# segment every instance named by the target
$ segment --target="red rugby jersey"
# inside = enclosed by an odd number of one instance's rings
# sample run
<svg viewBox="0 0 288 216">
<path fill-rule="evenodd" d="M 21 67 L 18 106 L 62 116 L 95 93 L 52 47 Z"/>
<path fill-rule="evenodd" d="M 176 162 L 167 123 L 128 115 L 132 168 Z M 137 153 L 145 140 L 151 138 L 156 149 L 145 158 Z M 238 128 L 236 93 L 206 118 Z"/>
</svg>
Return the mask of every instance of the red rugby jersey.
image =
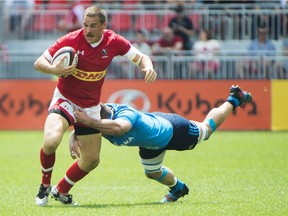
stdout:
<svg viewBox="0 0 288 216">
<path fill-rule="evenodd" d="M 48 50 L 51 56 L 46 56 L 49 61 L 59 48 L 66 46 L 72 46 L 76 51 L 79 58 L 76 70 L 71 75 L 64 78 L 60 77 L 57 82 L 57 86 L 62 95 L 79 106 L 85 108 L 97 105 L 100 102 L 101 90 L 106 74 L 107 68 L 115 56 L 124 55 L 128 52 L 131 46 L 130 41 L 110 30 L 104 30 L 102 40 L 98 46 L 92 47 L 86 40 L 83 33 L 83 29 L 81 29 L 70 33 L 58 39 Z"/>
</svg>

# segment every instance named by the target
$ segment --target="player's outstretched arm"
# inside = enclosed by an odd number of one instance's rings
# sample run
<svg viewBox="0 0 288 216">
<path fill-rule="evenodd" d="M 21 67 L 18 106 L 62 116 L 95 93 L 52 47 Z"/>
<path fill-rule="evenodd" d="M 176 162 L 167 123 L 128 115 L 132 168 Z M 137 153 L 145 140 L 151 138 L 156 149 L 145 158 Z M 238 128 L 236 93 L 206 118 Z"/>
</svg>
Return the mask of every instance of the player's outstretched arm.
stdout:
<svg viewBox="0 0 288 216">
<path fill-rule="evenodd" d="M 150 58 L 146 55 L 144 55 L 141 60 L 139 67 L 143 69 L 141 71 L 143 72 L 145 81 L 148 83 L 150 83 L 154 82 L 157 78 L 157 74 L 153 67 L 153 64 Z"/>
</svg>

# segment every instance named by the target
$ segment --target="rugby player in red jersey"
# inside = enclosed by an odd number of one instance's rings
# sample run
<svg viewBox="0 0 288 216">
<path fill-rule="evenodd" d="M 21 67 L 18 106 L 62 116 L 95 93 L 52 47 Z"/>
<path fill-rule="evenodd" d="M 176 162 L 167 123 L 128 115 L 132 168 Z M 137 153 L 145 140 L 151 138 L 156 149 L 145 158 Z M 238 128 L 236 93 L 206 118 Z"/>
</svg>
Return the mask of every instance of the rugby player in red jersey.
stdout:
<svg viewBox="0 0 288 216">
<path fill-rule="evenodd" d="M 39 191 L 36 197 L 36 204 L 40 206 L 45 206 L 48 202 L 48 197 L 51 192 L 52 197 L 64 204 L 77 205 L 73 200 L 69 192 L 73 185 L 84 177 L 99 164 L 100 160 L 101 138 L 101 134 L 98 130 L 76 123 L 73 111 L 75 107 L 82 108 L 87 112 L 89 116 L 100 120 L 100 105 L 101 89 L 107 72 L 107 68 L 115 56 L 124 56 L 139 67 L 147 83 L 151 83 L 155 81 L 158 74 L 154 71 L 151 59 L 132 46 L 128 40 L 110 30 L 106 29 L 107 25 L 107 16 L 104 10 L 95 6 L 90 6 L 85 11 L 83 21 L 83 28 L 70 33 L 60 38 L 37 59 L 34 64 L 36 70 L 44 73 L 57 75 L 59 77 L 49 109 L 44 128 L 44 142 L 40 150 L 40 161 L 42 174 L 42 178 Z M 61 142 L 63 135 L 70 125 L 74 125 L 75 132 L 77 137 L 82 144 L 80 151 L 82 156 L 68 168 L 65 175 L 55 186 L 51 187 L 51 178 L 53 169 L 55 162 L 55 153 L 57 148 Z M 70 46 L 74 48 L 78 54 L 79 60 L 77 65 L 65 66 L 60 62 L 54 66 L 51 63 L 52 58 L 56 51 L 65 46 Z"/>
</svg>

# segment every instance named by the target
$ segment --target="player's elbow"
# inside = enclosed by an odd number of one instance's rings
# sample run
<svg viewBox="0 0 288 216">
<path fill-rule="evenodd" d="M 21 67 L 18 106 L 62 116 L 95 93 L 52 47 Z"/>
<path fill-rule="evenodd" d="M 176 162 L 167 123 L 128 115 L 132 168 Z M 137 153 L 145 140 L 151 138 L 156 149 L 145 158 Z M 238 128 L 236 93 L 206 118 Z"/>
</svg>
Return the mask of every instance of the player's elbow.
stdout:
<svg viewBox="0 0 288 216">
<path fill-rule="evenodd" d="M 120 126 L 117 126 L 113 127 L 113 135 L 119 136 L 123 134 L 124 133 L 121 127 Z"/>
<path fill-rule="evenodd" d="M 116 129 L 117 133 L 117 135 L 120 135 L 118 136 L 122 135 L 127 132 L 131 129 L 131 125 L 129 124 L 121 124 L 123 125 L 118 125 Z"/>
<path fill-rule="evenodd" d="M 41 69 L 39 67 L 39 62 L 38 64 L 39 60 L 38 58 L 34 63 L 34 68 L 37 70 Z"/>
<path fill-rule="evenodd" d="M 34 63 L 34 68 L 39 71 L 42 71 L 41 64 L 41 62 L 43 58 L 43 56 L 40 56 Z"/>
</svg>

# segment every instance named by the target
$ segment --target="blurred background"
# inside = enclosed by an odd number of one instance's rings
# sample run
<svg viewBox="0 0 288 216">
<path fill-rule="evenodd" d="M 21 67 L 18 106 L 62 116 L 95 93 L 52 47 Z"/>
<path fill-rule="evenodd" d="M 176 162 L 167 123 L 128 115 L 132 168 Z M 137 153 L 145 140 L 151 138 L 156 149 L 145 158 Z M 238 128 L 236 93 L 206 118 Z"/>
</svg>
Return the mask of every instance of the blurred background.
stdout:
<svg viewBox="0 0 288 216">
<path fill-rule="evenodd" d="M 39 98 L 35 99 L 35 88 L 40 90 L 45 85 L 33 87 L 32 81 L 38 84 L 55 78 L 38 72 L 33 67 L 34 62 L 55 40 L 68 32 L 81 27 L 83 12 L 89 5 L 96 5 L 106 10 L 108 15 L 108 28 L 124 36 L 143 52 L 151 57 L 160 83 L 166 82 L 161 90 L 163 95 L 172 90 L 167 85 L 167 81 L 180 82 L 173 90 L 179 90 L 182 81 L 188 82 L 187 87 L 192 86 L 194 82 L 204 82 L 198 89 L 192 88 L 190 92 L 197 98 L 197 90 L 208 99 L 211 106 L 215 104 L 216 98 L 209 97 L 209 93 L 199 91 L 209 88 L 209 82 L 224 81 L 217 85 L 226 90 L 233 84 L 241 80 L 242 86 L 249 82 L 247 87 L 255 92 L 259 92 L 259 96 L 255 95 L 256 111 L 261 111 L 260 107 L 265 107 L 265 112 L 256 112 L 258 119 L 266 119 L 263 114 L 269 113 L 264 129 L 278 128 L 282 129 L 288 128 L 283 119 L 284 111 L 282 98 L 286 96 L 287 83 L 282 84 L 288 79 L 288 0 L 245 0 L 239 1 L 209 0 L 161 0 L 157 1 L 125 0 L 84 0 L 80 1 L 62 0 L 5 0 L 0 2 L 0 87 L 1 93 L 0 120 L 8 122 L 12 115 L 17 120 L 22 113 L 23 107 L 30 109 L 41 100 L 45 94 L 49 98 L 56 83 L 49 84 L 48 93 L 40 92 Z M 127 80 L 138 80 L 143 78 L 137 69 L 122 57 L 117 57 L 109 67 L 106 79 L 111 82 L 121 80 L 113 84 L 114 89 L 124 79 L 127 86 Z M 179 113 L 180 102 L 175 100 L 175 108 L 171 108 L 171 104 L 167 105 L 167 101 L 160 103 L 159 91 L 152 95 L 153 90 L 143 86 L 140 90 L 149 96 L 149 106 L 144 109 L 151 111 L 151 106 L 158 110 L 175 112 Z M 12 82 L 21 80 L 31 81 L 27 84 L 33 93 L 28 92 L 24 93 L 21 87 L 18 93 L 12 91 L 16 85 Z M 180 113 L 187 117 L 192 113 L 192 105 Z M 112 96 L 104 93 L 112 89 L 106 88 L 103 92 L 103 100 L 110 100 Z M 15 108 L 17 103 L 22 104 L 22 100 L 27 104 Z M 42 106 L 47 107 L 48 101 L 42 101 Z M 184 91 L 179 100 L 183 102 Z M 197 106 L 194 110 L 202 111 Z M 151 102 L 151 96 L 156 98 Z M 19 86 L 26 86 L 22 82 Z M 135 83 L 128 92 L 135 87 Z M 171 92 L 168 98 L 175 93 Z M 206 113 L 201 113 L 201 118 Z M 109 86 L 109 82 L 103 86 Z M 21 94 L 25 94 L 22 99 Z"/>
<path fill-rule="evenodd" d="M 183 0 L 173 1 L 169 0 L 159 1 L 121 0 L 114 1 L 92 0 L 75 1 L 65 0 L 5 0 L 0 2 L 0 21 L 1 25 L 0 38 L 0 78 L 11 79 L 24 78 L 35 79 L 50 78 L 45 75 L 33 72 L 33 64 L 36 58 L 57 38 L 70 30 L 62 25 L 71 26 L 76 22 L 75 15 L 81 13 L 81 9 L 73 8 L 77 4 L 82 4 L 84 8 L 93 4 L 105 9 L 109 16 L 109 28 L 138 44 L 138 34 L 142 34 L 142 39 L 151 47 L 145 50 L 152 56 L 160 79 L 265 79 L 287 79 L 288 67 L 287 57 L 288 41 L 288 4 L 286 0 L 257 1 L 227 1 Z M 172 18 L 180 14 L 187 17 L 191 23 L 187 29 L 191 31 L 186 34 L 178 31 L 179 35 L 184 34 L 183 46 L 179 49 L 172 46 L 166 49 L 157 49 L 157 42 L 164 36 L 164 29 L 170 26 L 175 34 L 178 23 L 171 23 Z M 139 78 L 132 65 L 123 64 L 124 59 L 120 58 L 115 60 L 108 77 L 112 79 Z M 253 41 L 260 38 L 270 41 L 268 46 L 265 41 L 261 46 L 253 46 Z M 189 37 L 189 44 L 184 40 Z M 263 33 L 258 29 L 262 27 Z M 183 24 L 187 26 L 187 20 Z"/>
</svg>

